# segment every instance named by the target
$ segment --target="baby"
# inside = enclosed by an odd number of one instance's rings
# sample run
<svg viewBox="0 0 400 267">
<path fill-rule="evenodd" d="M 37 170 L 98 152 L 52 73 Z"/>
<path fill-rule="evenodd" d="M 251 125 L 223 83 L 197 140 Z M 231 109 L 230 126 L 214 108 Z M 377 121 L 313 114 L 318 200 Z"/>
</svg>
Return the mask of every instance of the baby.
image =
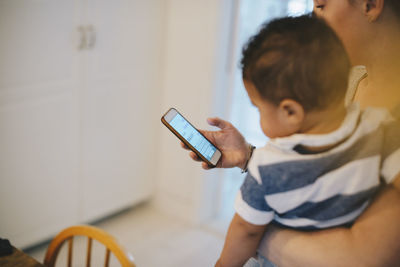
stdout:
<svg viewBox="0 0 400 267">
<path fill-rule="evenodd" d="M 345 109 L 344 98 L 346 93 L 350 62 L 341 42 L 331 28 L 322 20 L 308 16 L 280 18 L 265 25 L 250 39 L 243 51 L 243 57 L 241 62 L 244 85 L 251 101 L 259 109 L 261 129 L 270 139 L 266 146 L 255 150 L 249 163 L 248 174 L 240 190 L 235 203 L 236 212 L 229 228 L 222 253 L 215 266 L 242 266 L 250 257 L 255 256 L 260 241 L 268 224 L 272 222 L 287 227 L 303 230 L 310 230 L 349 225 L 363 212 L 376 192 L 382 184 L 391 182 L 400 171 L 400 167 L 393 159 L 393 155 L 399 152 L 399 144 L 392 143 L 389 137 L 398 135 L 400 128 L 385 109 L 368 109 L 361 111 L 356 103 Z"/>
</svg>

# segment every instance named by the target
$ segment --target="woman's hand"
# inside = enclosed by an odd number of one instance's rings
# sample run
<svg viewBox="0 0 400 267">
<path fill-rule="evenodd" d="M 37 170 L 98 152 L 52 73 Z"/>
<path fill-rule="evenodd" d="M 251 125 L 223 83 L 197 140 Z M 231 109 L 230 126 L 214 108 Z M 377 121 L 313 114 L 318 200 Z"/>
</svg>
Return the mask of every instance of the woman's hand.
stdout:
<svg viewBox="0 0 400 267">
<path fill-rule="evenodd" d="M 220 131 L 211 131 L 199 130 L 202 134 L 214 144 L 222 152 L 222 156 L 218 163 L 217 162 L 217 167 L 222 168 L 229 168 L 236 167 L 243 168 L 246 162 L 249 155 L 249 151 L 250 147 L 240 132 L 229 122 L 223 120 L 219 118 L 210 118 L 206 121 L 211 125 L 220 128 Z M 189 156 L 196 161 L 202 161 L 195 153 L 191 151 Z M 207 163 L 203 162 L 201 166 L 205 169 L 210 169 L 211 167 Z M 180 144 L 185 149 L 190 149 L 183 143 Z"/>
</svg>

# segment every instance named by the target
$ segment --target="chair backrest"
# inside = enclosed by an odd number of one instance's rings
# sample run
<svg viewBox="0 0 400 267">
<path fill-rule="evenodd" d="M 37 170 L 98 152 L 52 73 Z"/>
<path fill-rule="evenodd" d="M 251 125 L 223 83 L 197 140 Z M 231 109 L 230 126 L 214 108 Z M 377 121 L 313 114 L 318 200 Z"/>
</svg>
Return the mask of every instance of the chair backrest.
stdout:
<svg viewBox="0 0 400 267">
<path fill-rule="evenodd" d="M 132 255 L 124 250 L 123 247 L 118 244 L 114 237 L 103 230 L 93 226 L 85 225 L 79 225 L 67 228 L 59 233 L 51 242 L 47 250 L 44 261 L 44 265 L 48 267 L 54 267 L 60 249 L 65 242 L 68 241 L 68 267 L 72 267 L 73 241 L 74 236 L 84 236 L 88 237 L 87 249 L 86 266 L 90 267 L 91 263 L 92 243 L 93 239 L 101 243 L 106 247 L 105 258 L 105 262 L 104 266 L 109 267 L 110 253 L 113 253 L 120 263 L 122 267 L 135 267 Z"/>
</svg>

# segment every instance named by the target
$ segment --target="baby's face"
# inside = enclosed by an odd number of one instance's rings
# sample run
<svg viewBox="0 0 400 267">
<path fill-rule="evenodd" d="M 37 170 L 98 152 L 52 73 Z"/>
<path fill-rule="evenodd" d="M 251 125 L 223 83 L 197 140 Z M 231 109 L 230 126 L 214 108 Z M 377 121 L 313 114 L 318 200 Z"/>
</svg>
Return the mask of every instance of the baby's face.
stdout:
<svg viewBox="0 0 400 267">
<path fill-rule="evenodd" d="M 244 85 L 252 104 L 258 108 L 260 115 L 260 124 L 263 132 L 266 136 L 270 138 L 285 137 L 295 133 L 292 128 L 288 126 L 286 116 L 283 115 L 279 107 L 272 103 L 267 100 L 263 99 L 257 90 L 251 82 L 244 80 Z"/>
</svg>

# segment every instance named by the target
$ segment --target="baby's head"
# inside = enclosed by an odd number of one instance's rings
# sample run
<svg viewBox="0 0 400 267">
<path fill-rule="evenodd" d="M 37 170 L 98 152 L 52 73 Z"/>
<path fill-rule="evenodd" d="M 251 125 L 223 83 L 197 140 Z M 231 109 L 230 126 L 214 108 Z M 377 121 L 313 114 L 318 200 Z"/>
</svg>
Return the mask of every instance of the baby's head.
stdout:
<svg viewBox="0 0 400 267">
<path fill-rule="evenodd" d="M 250 98 L 254 105 L 258 107 L 260 114 L 261 126 L 265 134 L 272 138 L 286 136 L 303 131 L 309 114 L 324 113 L 330 110 L 344 109 L 344 97 L 347 89 L 348 75 L 351 67 L 349 59 L 341 42 L 331 28 L 322 20 L 308 16 L 279 18 L 263 25 L 259 32 L 248 41 L 243 50 L 241 64 L 244 83 Z"/>
</svg>

